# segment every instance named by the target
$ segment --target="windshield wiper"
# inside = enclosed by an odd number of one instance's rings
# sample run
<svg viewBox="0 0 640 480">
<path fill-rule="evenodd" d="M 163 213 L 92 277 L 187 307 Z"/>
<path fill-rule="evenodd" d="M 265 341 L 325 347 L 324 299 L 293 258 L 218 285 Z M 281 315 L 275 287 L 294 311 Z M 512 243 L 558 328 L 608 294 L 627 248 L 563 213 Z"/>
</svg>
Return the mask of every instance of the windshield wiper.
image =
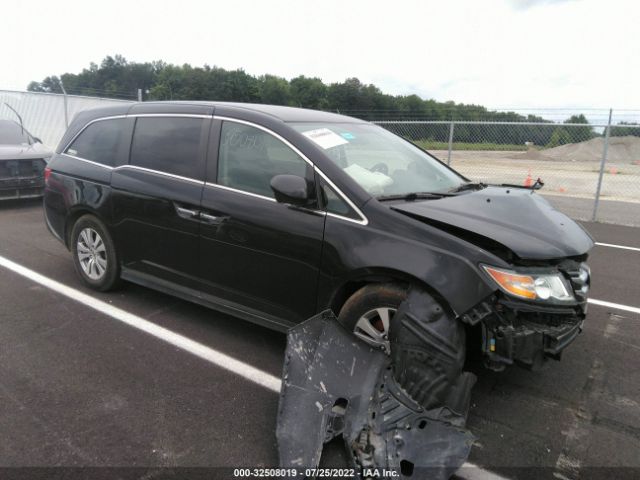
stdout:
<svg viewBox="0 0 640 480">
<path fill-rule="evenodd" d="M 425 192 L 413 192 L 404 194 L 385 195 L 376 197 L 377 200 L 382 201 L 403 200 L 408 201 L 412 201 L 426 199 L 438 199 L 448 195 L 447 193 Z"/>
<path fill-rule="evenodd" d="M 486 184 L 482 182 L 467 182 L 469 183 L 464 183 L 448 191 L 451 193 L 456 193 L 469 190 L 479 190 L 483 189 L 487 187 L 487 184 Z"/>
<path fill-rule="evenodd" d="M 516 188 L 533 190 L 537 190 L 541 189 L 544 185 L 545 183 L 540 179 L 542 178 L 537 178 L 533 184 L 529 186 L 520 185 L 514 184 L 509 184 L 505 183 L 499 184 L 499 186 L 504 187 Z"/>
</svg>

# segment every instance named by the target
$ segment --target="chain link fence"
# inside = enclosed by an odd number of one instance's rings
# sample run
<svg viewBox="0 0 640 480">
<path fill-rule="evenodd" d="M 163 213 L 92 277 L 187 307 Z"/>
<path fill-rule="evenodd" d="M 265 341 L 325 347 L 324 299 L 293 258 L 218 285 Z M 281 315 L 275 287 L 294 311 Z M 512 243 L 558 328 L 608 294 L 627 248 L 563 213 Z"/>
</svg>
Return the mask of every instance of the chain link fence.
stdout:
<svg viewBox="0 0 640 480">
<path fill-rule="evenodd" d="M 422 147 L 470 179 L 490 183 L 528 185 L 540 177 L 546 185 L 539 192 L 564 213 L 579 220 L 595 220 L 612 223 L 640 226 L 640 124 L 612 124 L 610 114 L 608 122 L 587 124 L 575 123 L 391 120 L 382 120 L 374 122 Z M 18 119 L 9 106 L 20 114 L 27 129 L 49 146 L 55 147 L 75 114 L 85 109 L 120 104 L 128 101 L 93 97 L 0 90 L 0 118 Z"/>
<path fill-rule="evenodd" d="M 640 226 L 640 125 L 630 125 L 556 123 L 457 121 L 377 121 L 379 125 L 415 143 L 472 180 L 498 184 L 530 185 L 539 177 L 545 185 L 539 192 L 558 208 L 574 218 Z"/>
</svg>

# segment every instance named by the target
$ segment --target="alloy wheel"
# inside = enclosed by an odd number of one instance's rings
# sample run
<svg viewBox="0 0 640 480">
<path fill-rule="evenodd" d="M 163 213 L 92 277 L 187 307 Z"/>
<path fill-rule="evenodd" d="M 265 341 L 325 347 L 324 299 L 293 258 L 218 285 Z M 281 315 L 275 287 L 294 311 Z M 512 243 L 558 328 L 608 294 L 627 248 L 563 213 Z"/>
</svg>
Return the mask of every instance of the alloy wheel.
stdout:
<svg viewBox="0 0 640 480">
<path fill-rule="evenodd" d="M 79 235 L 77 241 L 77 254 L 80 266 L 85 274 L 92 280 L 100 280 L 105 274 L 107 267 L 107 254 L 105 245 L 102 239 L 96 230 L 88 227 L 82 230 Z"/>
<path fill-rule="evenodd" d="M 359 338 L 374 347 L 383 350 L 386 354 L 390 354 L 390 345 L 388 337 L 390 323 L 397 310 L 390 307 L 378 307 L 367 312 L 358 319 L 354 327 L 354 334 Z"/>
</svg>

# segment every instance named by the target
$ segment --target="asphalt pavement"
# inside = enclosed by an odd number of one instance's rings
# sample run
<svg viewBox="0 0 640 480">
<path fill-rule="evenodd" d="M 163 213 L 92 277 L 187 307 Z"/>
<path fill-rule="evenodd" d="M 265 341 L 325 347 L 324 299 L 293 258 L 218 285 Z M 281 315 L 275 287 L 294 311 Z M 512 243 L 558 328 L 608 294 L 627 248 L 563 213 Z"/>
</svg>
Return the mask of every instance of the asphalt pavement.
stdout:
<svg viewBox="0 0 640 480">
<path fill-rule="evenodd" d="M 270 467 L 278 465 L 275 431 L 278 394 L 228 370 L 129 325 L 13 271 L 0 266 L 0 477 L 50 478 L 57 472 L 63 477 L 71 472 L 91 478 L 112 478 L 134 472 L 136 477 L 161 478 L 175 471 L 182 478 L 233 476 L 233 467 Z M 491 478 L 492 473 L 507 478 L 637 478 L 640 474 L 640 314 L 620 309 L 591 305 L 583 334 L 565 352 L 561 362 L 548 361 L 542 371 L 532 372 L 515 367 L 501 373 L 481 371 L 474 391 L 468 426 L 477 438 L 468 462 L 481 468 L 466 467 L 459 474 L 465 478 Z M 286 336 L 240 320 L 130 283 L 118 292 L 100 294 L 84 288 L 76 277 L 69 252 L 46 230 L 39 201 L 0 203 L 0 256 L 47 277 L 279 378 L 281 372 Z M 593 282 L 590 298 L 640 308 L 640 251 L 596 245 L 590 259 Z M 640 228 L 584 223 L 598 242 L 640 248 Z M 340 447 L 332 445 L 322 463 L 327 465 L 341 462 Z"/>
</svg>

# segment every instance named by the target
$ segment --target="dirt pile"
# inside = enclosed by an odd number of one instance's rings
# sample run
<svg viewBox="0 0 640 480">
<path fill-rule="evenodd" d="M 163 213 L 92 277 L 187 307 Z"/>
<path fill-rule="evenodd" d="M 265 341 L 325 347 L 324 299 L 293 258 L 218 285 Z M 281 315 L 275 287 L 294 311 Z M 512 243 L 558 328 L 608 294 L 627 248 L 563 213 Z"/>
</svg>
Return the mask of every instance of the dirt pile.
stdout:
<svg viewBox="0 0 640 480">
<path fill-rule="evenodd" d="M 571 161 L 586 162 L 597 162 L 601 160 L 603 151 L 604 137 L 598 137 L 584 142 L 568 144 L 548 149 L 536 150 L 531 150 L 522 154 L 517 155 L 517 158 L 531 160 Z M 640 160 L 640 137 L 632 136 L 624 136 L 620 137 L 610 137 L 609 141 L 608 156 L 608 162 L 627 163 L 632 163 Z"/>
</svg>

